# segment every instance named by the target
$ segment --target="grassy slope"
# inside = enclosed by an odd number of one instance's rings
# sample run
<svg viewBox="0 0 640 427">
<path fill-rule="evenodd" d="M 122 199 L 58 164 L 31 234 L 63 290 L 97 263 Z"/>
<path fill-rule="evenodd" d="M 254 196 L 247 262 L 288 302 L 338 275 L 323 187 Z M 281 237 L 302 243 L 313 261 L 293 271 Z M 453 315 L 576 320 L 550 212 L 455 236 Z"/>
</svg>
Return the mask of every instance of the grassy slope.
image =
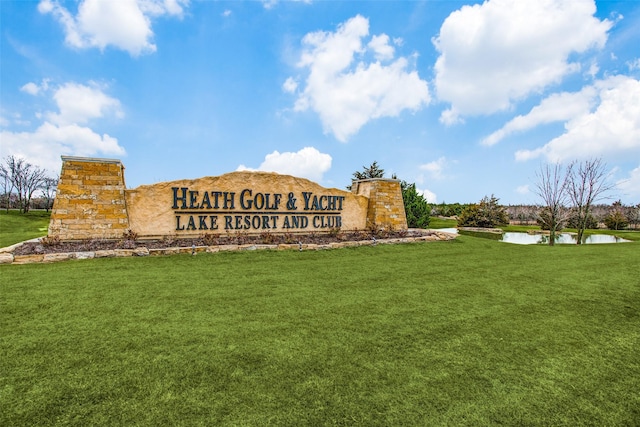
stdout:
<svg viewBox="0 0 640 427">
<path fill-rule="evenodd" d="M 104 259 L 44 265 L 6 266 L 0 267 L 0 425 L 226 425 L 425 425 L 529 424 L 534 425 L 634 425 L 640 416 L 640 290 L 638 244 L 575 246 L 520 246 L 463 236 L 452 242 L 369 247 L 319 252 L 251 252 L 153 258 Z"/>
<path fill-rule="evenodd" d="M 26 214 L 22 214 L 17 211 L 13 210 L 6 212 L 6 210 L 0 210 L 0 248 L 4 247 L 30 239 L 47 235 L 47 230 L 49 223 L 50 212 L 40 211 L 32 211 Z"/>
</svg>

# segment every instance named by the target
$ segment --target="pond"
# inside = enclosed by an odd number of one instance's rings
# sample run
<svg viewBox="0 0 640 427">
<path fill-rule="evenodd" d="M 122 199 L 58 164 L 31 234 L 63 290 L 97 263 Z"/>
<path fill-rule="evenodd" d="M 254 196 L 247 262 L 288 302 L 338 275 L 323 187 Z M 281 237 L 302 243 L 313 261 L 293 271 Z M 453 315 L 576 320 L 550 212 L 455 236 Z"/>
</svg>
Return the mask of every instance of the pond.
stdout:
<svg viewBox="0 0 640 427">
<path fill-rule="evenodd" d="M 536 234 L 532 234 L 521 232 L 505 232 L 500 241 L 508 243 L 519 244 L 549 244 L 549 235 Z M 616 236 L 610 235 L 595 234 L 583 237 L 582 242 L 584 244 L 596 244 L 617 243 L 630 242 L 629 240 L 623 239 Z M 555 244 L 577 244 L 577 235 L 570 233 L 560 233 L 556 235 Z"/>
<path fill-rule="evenodd" d="M 550 236 L 541 234 L 531 234 L 524 232 L 514 232 L 494 233 L 459 230 L 455 228 L 438 229 L 439 231 L 451 233 L 469 235 L 477 237 L 487 238 L 507 243 L 528 245 L 529 244 L 548 244 Z M 594 234 L 582 238 L 584 244 L 595 244 L 618 243 L 629 242 L 631 241 L 612 235 Z M 556 235 L 555 244 L 576 244 L 577 240 L 577 236 L 572 233 L 560 233 Z"/>
</svg>

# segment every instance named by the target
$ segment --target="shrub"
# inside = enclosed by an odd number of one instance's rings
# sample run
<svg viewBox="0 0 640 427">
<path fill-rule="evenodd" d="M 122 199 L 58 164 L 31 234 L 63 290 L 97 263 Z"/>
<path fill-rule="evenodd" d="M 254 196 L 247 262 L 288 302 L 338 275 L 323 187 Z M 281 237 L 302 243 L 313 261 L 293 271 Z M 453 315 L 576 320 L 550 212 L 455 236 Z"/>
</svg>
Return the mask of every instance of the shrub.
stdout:
<svg viewBox="0 0 640 427">
<path fill-rule="evenodd" d="M 604 218 L 604 222 L 607 228 L 613 230 L 621 230 L 627 228 L 629 224 L 628 220 L 624 214 L 619 210 L 616 209 L 611 212 Z"/>
<path fill-rule="evenodd" d="M 263 244 L 273 244 L 275 241 L 275 237 L 272 233 L 268 231 L 265 231 L 260 234 L 260 238 Z"/>
<path fill-rule="evenodd" d="M 409 228 L 428 228 L 430 221 L 430 208 L 424 196 L 418 193 L 414 182 L 412 185 L 402 180 L 401 186 L 404 205 L 406 216 L 407 224 Z"/>
<path fill-rule="evenodd" d="M 458 219 L 458 226 L 470 227 L 493 228 L 499 226 L 508 224 L 509 221 L 507 213 L 503 206 L 499 205 L 499 199 L 493 195 L 490 197 L 485 196 L 478 204 L 472 204 L 466 207 L 461 213 Z"/>
<path fill-rule="evenodd" d="M 43 237 L 39 239 L 40 243 L 44 246 L 55 246 L 59 244 L 61 239 L 57 236 L 49 236 L 49 235 Z"/>
<path fill-rule="evenodd" d="M 588 229 L 595 229 L 599 228 L 598 226 L 598 222 L 594 217 L 593 215 L 589 214 L 586 219 L 585 227 L 583 228 Z M 566 225 L 570 228 L 580 228 L 579 222 L 579 218 L 575 215 L 572 215 L 569 219 Z"/>
<path fill-rule="evenodd" d="M 202 236 L 202 240 L 205 245 L 208 246 L 213 246 L 218 244 L 219 240 L 218 235 L 210 233 L 204 233 Z"/>
</svg>

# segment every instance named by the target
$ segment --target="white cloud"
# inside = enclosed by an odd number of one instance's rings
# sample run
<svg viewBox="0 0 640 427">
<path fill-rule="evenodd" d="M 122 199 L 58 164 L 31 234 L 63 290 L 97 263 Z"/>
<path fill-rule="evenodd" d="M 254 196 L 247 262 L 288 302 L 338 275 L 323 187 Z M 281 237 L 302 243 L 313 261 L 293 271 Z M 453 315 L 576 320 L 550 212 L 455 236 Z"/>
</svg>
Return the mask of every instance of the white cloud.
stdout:
<svg viewBox="0 0 640 427">
<path fill-rule="evenodd" d="M 516 132 L 522 132 L 534 128 L 539 125 L 569 120 L 580 115 L 588 114 L 594 106 L 596 101 L 597 91 L 594 86 L 587 86 L 580 91 L 575 93 L 564 92 L 551 95 L 525 115 L 519 115 L 505 124 L 502 128 L 488 136 L 482 140 L 482 145 L 492 146 L 507 137 Z"/>
<path fill-rule="evenodd" d="M 640 198 L 640 166 L 630 171 L 628 178 L 621 180 L 617 181 L 616 185 L 620 192 L 630 199 L 638 201 Z"/>
<path fill-rule="evenodd" d="M 637 59 L 627 62 L 627 65 L 630 71 L 640 70 L 640 58 L 637 58 Z"/>
<path fill-rule="evenodd" d="M 0 134 L 3 155 L 11 154 L 25 158 L 31 163 L 55 172 L 60 169 L 60 155 L 90 156 L 103 155 L 113 155 L 122 156 L 126 154 L 124 148 L 120 146 L 117 139 L 107 134 L 100 135 L 89 127 L 84 126 L 89 120 L 103 117 L 107 114 L 112 114 L 117 117 L 122 116 L 119 101 L 104 94 L 100 89 L 73 83 L 67 83 L 58 88 L 52 96 L 59 107 L 59 113 L 48 112 L 43 115 L 48 118 L 33 131 L 17 132 L 3 130 Z"/>
<path fill-rule="evenodd" d="M 443 172 L 447 165 L 447 161 L 445 157 L 441 157 L 436 160 L 423 165 L 420 165 L 419 169 L 422 170 L 427 171 L 433 179 L 439 180 L 444 178 Z"/>
<path fill-rule="evenodd" d="M 60 155 L 86 156 L 105 155 L 125 155 L 125 149 L 118 144 L 117 139 L 106 134 L 100 135 L 87 127 L 82 127 L 75 124 L 58 126 L 46 121 L 33 132 L 16 132 L 4 131 L 0 132 L 0 138 L 3 142 L 2 147 L 3 155 L 9 153 L 26 159 L 31 163 L 57 173 L 60 167 Z"/>
<path fill-rule="evenodd" d="M 435 65 L 435 84 L 438 98 L 451 104 L 450 117 L 440 119 L 445 123 L 456 123 L 455 115 L 469 115 L 488 114 L 510 108 L 512 103 L 559 81 L 566 75 L 580 69 L 580 63 L 568 61 L 571 55 L 604 46 L 612 23 L 607 20 L 601 21 L 593 16 L 596 10 L 593 0 L 490 0 L 471 6 L 465 6 L 449 15 L 440 28 L 440 34 L 432 41 L 440 54 Z"/>
<path fill-rule="evenodd" d="M 299 177 L 303 177 L 317 182 L 321 181 L 324 173 L 330 169 L 332 161 L 331 156 L 320 152 L 315 147 L 306 147 L 296 152 L 286 152 L 282 153 L 275 151 L 265 156 L 265 159 L 257 169 L 249 168 L 241 164 L 237 169 L 239 171 L 249 170 L 250 171 L 260 171 L 275 172 Z"/>
<path fill-rule="evenodd" d="M 164 15 L 168 15 L 181 17 L 183 13 L 183 7 L 188 5 L 188 0 L 82 0 L 79 5 L 76 17 L 56 0 L 41 0 L 37 9 L 44 14 L 51 13 L 60 23 L 63 27 L 66 35 L 65 40 L 68 45 L 77 48 L 87 48 L 96 47 L 103 50 L 109 45 L 127 51 L 133 56 L 156 51 L 156 46 L 152 40 L 151 18 Z"/>
<path fill-rule="evenodd" d="M 516 192 L 520 194 L 529 194 L 530 192 L 530 190 L 529 185 L 521 185 L 516 188 Z"/>
<path fill-rule="evenodd" d="M 34 96 L 38 94 L 40 90 L 40 87 L 34 83 L 30 82 L 21 87 L 20 90 Z"/>
<path fill-rule="evenodd" d="M 463 123 L 464 121 L 456 110 L 454 107 L 442 111 L 439 120 L 442 124 L 449 126 L 454 124 Z"/>
<path fill-rule="evenodd" d="M 265 9 L 271 9 L 277 5 L 279 1 L 280 0 L 261 0 Z M 311 4 L 313 0 L 289 0 L 289 1 L 305 3 L 306 4 Z"/>
<path fill-rule="evenodd" d="M 593 87 L 597 95 L 596 102 L 597 106 L 593 112 L 576 109 L 573 117 L 564 117 L 569 119 L 565 124 L 565 133 L 553 139 L 543 146 L 532 150 L 521 150 L 516 152 L 515 156 L 517 161 L 523 161 L 543 156 L 552 162 L 560 162 L 567 159 L 596 157 L 613 158 L 628 154 L 637 156 L 640 151 L 640 81 L 626 76 L 616 76 L 594 83 Z"/>
<path fill-rule="evenodd" d="M 232 11 L 228 9 L 226 10 L 222 13 L 223 18 L 224 17 L 228 17 L 231 16 L 232 12 Z"/>
<path fill-rule="evenodd" d="M 380 61 L 392 60 L 395 54 L 395 49 L 389 43 L 390 38 L 387 34 L 382 34 L 378 36 L 374 35 L 370 41 L 367 46 L 374 52 L 376 59 Z"/>
<path fill-rule="evenodd" d="M 595 62 L 596 61 L 592 62 L 589 68 L 586 73 L 586 75 L 587 75 L 593 79 L 595 78 L 600 69 L 597 63 Z"/>
<path fill-rule="evenodd" d="M 377 118 L 398 116 L 405 109 L 416 111 L 430 102 L 430 97 L 427 82 L 420 79 L 416 71 L 408 71 L 409 61 L 403 57 L 393 60 L 393 49 L 388 43 L 388 35 L 374 36 L 367 45 L 363 47 L 363 40 L 369 33 L 369 20 L 359 15 L 339 25 L 335 32 L 320 31 L 307 34 L 303 39 L 304 49 L 298 65 L 309 70 L 304 89 L 299 95 L 294 107 L 295 111 L 305 111 L 309 108 L 318 113 L 326 132 L 331 132 L 340 142 L 345 142 L 363 126 L 370 121 Z M 388 65 L 383 65 L 380 58 L 374 62 L 366 62 L 363 58 L 366 53 L 391 61 Z"/>
<path fill-rule="evenodd" d="M 288 77 L 286 81 L 284 83 L 282 87 L 284 92 L 291 93 L 295 93 L 296 90 L 298 86 L 298 84 L 293 77 Z"/>
<path fill-rule="evenodd" d="M 437 203 L 437 195 L 431 191 L 427 189 L 420 189 L 416 188 L 416 191 L 420 194 L 426 199 L 428 203 Z"/>
<path fill-rule="evenodd" d="M 102 117 L 108 113 L 112 113 L 117 117 L 123 117 L 123 115 L 120 104 L 118 100 L 107 95 L 94 83 L 90 86 L 74 83 L 66 83 L 57 89 L 53 97 L 59 109 L 59 113 L 49 113 L 47 116 L 51 122 L 61 125 L 75 123 L 87 123 L 89 120 Z"/>
<path fill-rule="evenodd" d="M 20 90 L 31 95 L 35 96 L 43 91 L 47 91 L 49 87 L 49 79 L 43 79 L 40 85 L 32 82 L 27 83 L 20 88 Z"/>
</svg>

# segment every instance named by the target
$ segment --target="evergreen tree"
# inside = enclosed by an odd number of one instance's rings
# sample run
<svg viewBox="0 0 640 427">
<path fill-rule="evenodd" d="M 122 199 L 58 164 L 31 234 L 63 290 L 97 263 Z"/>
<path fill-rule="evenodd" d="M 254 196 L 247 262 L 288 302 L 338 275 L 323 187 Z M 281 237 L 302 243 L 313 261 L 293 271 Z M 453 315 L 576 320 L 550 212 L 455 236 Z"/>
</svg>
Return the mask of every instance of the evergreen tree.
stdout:
<svg viewBox="0 0 640 427">
<path fill-rule="evenodd" d="M 429 226 L 430 218 L 430 208 L 427 201 L 424 196 L 418 193 L 416 189 L 415 183 L 410 184 L 404 181 L 401 181 L 401 187 L 408 228 L 426 228 Z"/>
</svg>

